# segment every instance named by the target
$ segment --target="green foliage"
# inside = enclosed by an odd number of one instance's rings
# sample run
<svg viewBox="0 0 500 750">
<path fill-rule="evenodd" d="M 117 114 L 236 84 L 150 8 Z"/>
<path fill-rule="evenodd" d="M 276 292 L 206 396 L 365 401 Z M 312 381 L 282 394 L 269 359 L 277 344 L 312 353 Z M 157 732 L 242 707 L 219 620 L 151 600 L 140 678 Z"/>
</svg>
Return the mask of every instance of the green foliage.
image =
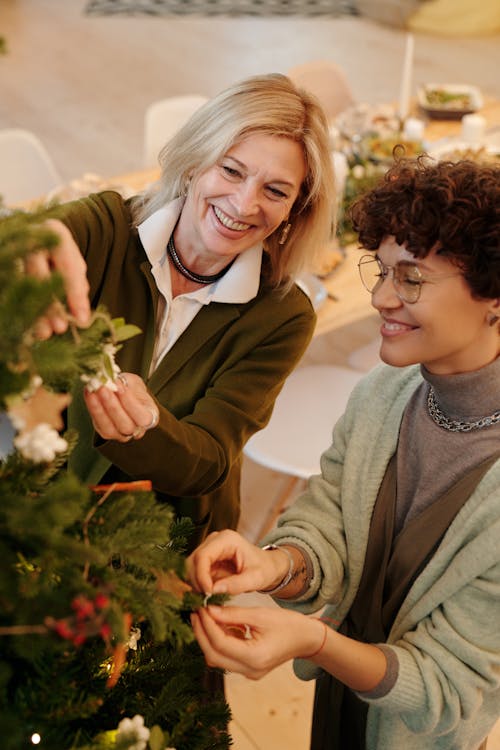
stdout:
<svg viewBox="0 0 500 750">
<path fill-rule="evenodd" d="M 337 229 L 337 235 L 342 246 L 357 242 L 358 237 L 353 228 L 349 213 L 351 207 L 355 200 L 373 188 L 384 176 L 397 159 L 403 156 L 414 157 L 422 153 L 424 148 L 422 142 L 406 140 L 401 133 L 383 135 L 373 131 L 369 131 L 346 152 L 348 167 L 342 200 L 339 209 Z"/>
<path fill-rule="evenodd" d="M 341 245 L 346 246 L 357 241 L 357 234 L 353 229 L 349 214 L 350 207 L 356 199 L 374 187 L 387 171 L 387 165 L 374 162 L 368 158 L 354 152 L 349 158 L 348 163 L 349 168 L 346 178 L 343 196 L 338 216 L 337 233 Z"/>
<path fill-rule="evenodd" d="M 140 714 L 151 731 L 148 750 L 210 750 L 225 750 L 231 743 L 226 728 L 230 714 L 222 696 L 210 696 L 203 688 L 204 661 L 192 634 L 188 613 L 201 605 L 202 597 L 189 590 L 184 581 L 184 549 L 192 527 L 188 521 L 175 522 L 172 509 L 157 502 L 151 491 L 89 489 L 65 468 L 68 456 L 78 437 L 69 430 L 64 436 L 69 448 L 50 462 L 35 463 L 14 450 L 0 462 L 0 560 L 0 723 L 4 750 L 32 749 L 31 736 L 37 732 L 44 750 L 69 750 L 73 748 L 125 750 L 131 743 L 115 735 L 120 719 Z M 0 223 L 0 409 L 5 409 L 27 389 L 34 375 L 40 375 L 46 388 L 66 392 L 80 376 L 104 372 L 104 378 L 114 375 L 109 345 L 113 351 L 138 330 L 121 320 L 112 321 L 104 309 L 95 311 L 91 326 L 84 330 L 71 326 L 67 333 L 42 342 L 35 340 L 32 326 L 55 297 L 63 299 L 61 280 L 55 276 L 40 281 L 25 275 L 24 262 L 27 253 L 54 247 L 55 236 L 38 225 L 38 218 L 17 212 Z M 136 651 L 130 628 L 135 629 Z"/>
</svg>

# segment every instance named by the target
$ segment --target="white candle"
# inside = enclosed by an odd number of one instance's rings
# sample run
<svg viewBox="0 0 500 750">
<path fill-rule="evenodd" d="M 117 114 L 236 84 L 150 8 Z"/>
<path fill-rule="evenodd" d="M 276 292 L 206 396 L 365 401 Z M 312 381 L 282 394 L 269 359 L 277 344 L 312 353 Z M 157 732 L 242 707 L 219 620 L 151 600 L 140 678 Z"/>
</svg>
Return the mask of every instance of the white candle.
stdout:
<svg viewBox="0 0 500 750">
<path fill-rule="evenodd" d="M 468 114 L 463 117 L 461 121 L 461 136 L 464 141 L 471 143 L 476 143 L 481 141 L 484 135 L 486 126 L 486 122 L 485 118 L 477 114 Z"/>
<path fill-rule="evenodd" d="M 423 121 L 419 119 L 409 117 L 411 118 L 407 118 L 404 124 L 403 135 L 407 140 L 420 141 L 424 138 L 424 130 L 425 126 Z"/>
<path fill-rule="evenodd" d="M 414 47 L 414 37 L 410 32 L 406 37 L 406 44 L 404 60 L 402 72 L 399 103 L 399 111 L 398 113 L 401 120 L 404 121 L 408 115 L 412 82 Z"/>
</svg>

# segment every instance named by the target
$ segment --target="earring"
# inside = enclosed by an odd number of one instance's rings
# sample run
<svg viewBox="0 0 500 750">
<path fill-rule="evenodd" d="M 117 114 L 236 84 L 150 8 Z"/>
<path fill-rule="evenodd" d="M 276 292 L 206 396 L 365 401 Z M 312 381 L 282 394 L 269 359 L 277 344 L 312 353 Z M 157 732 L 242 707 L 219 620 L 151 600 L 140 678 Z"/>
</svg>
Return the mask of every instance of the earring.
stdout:
<svg viewBox="0 0 500 750">
<path fill-rule="evenodd" d="M 489 326 L 492 327 L 500 320 L 500 318 L 499 316 L 494 314 L 490 314 L 488 317 L 487 321 Z"/>
<path fill-rule="evenodd" d="M 280 236 L 278 243 L 281 245 L 285 244 L 285 243 L 287 239 L 292 225 L 288 222 L 284 227 Z"/>
</svg>

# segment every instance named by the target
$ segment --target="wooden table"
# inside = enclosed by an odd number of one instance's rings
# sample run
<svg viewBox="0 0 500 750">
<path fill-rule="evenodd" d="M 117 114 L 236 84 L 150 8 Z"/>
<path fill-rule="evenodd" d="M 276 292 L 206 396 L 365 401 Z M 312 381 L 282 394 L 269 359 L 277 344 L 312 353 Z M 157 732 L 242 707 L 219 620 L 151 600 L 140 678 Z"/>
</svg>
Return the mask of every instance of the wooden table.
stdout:
<svg viewBox="0 0 500 750">
<path fill-rule="evenodd" d="M 412 116 L 426 120 L 425 139 L 431 142 L 446 138 L 460 137 L 461 129 L 461 120 L 455 120 L 426 119 L 425 115 L 415 103 L 413 106 Z M 497 126 L 500 127 L 500 100 L 490 98 L 486 98 L 482 109 L 476 112 L 485 118 L 487 129 Z"/>
</svg>

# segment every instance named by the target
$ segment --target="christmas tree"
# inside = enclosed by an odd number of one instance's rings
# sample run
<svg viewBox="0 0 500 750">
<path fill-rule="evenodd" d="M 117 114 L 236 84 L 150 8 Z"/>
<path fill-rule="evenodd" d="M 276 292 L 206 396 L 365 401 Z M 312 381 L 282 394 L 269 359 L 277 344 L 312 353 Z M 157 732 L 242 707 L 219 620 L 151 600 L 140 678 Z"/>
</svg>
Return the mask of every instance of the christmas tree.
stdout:
<svg viewBox="0 0 500 750">
<path fill-rule="evenodd" d="M 189 522 L 175 521 L 171 508 L 156 501 L 148 481 L 89 489 L 65 468 L 68 456 L 79 436 L 64 429 L 63 417 L 73 383 L 79 378 L 110 388 L 116 375 L 114 352 L 138 331 L 121 320 L 112 320 L 105 310 L 95 310 L 89 327 L 80 329 L 70 322 L 67 332 L 42 341 L 33 334 L 35 323 L 55 299 L 64 300 L 63 283 L 56 273 L 42 280 L 25 273 L 24 261 L 29 254 L 49 250 L 58 240 L 33 213 L 13 212 L 0 221 L 0 406 L 2 430 L 12 429 L 12 442 L 0 460 L 0 557 L 0 722 L 4 750 L 39 747 L 54 750 L 115 748 L 201 750 L 229 748 L 231 741 L 226 729 L 230 711 L 222 698 L 204 694 L 202 687 L 205 664 L 189 625 L 189 613 L 203 601 L 185 582 L 183 549 L 190 530 Z"/>
</svg>

